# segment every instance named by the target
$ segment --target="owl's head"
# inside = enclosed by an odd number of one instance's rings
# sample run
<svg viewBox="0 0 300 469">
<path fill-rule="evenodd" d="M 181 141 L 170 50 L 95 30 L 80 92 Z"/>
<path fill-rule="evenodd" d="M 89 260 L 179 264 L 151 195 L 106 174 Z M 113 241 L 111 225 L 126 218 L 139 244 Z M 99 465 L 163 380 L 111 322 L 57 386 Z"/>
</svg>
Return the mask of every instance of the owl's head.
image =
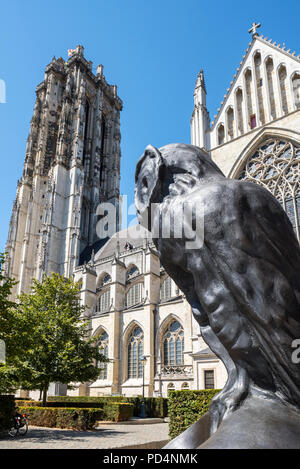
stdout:
<svg viewBox="0 0 300 469">
<path fill-rule="evenodd" d="M 167 145 L 158 149 L 150 145 L 147 146 L 144 153 L 137 164 L 135 176 L 135 203 L 139 220 L 141 224 L 143 217 L 147 217 L 148 226 L 152 226 L 149 219 L 151 204 L 157 203 L 161 203 L 167 196 L 172 197 L 185 193 L 196 185 L 208 180 L 211 177 L 224 176 L 220 170 L 213 162 L 208 154 L 203 150 L 198 147 L 192 145 L 176 143 Z"/>
</svg>

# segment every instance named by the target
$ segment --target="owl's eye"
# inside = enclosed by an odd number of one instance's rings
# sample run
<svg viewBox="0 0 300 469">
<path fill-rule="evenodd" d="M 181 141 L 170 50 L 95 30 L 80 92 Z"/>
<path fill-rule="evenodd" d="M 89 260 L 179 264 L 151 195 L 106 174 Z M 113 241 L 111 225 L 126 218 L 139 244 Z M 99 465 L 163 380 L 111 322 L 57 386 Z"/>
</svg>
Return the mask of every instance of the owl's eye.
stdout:
<svg viewBox="0 0 300 469">
<path fill-rule="evenodd" d="M 142 185 L 146 188 L 148 188 L 148 182 L 146 177 L 143 177 L 142 181 Z"/>
</svg>

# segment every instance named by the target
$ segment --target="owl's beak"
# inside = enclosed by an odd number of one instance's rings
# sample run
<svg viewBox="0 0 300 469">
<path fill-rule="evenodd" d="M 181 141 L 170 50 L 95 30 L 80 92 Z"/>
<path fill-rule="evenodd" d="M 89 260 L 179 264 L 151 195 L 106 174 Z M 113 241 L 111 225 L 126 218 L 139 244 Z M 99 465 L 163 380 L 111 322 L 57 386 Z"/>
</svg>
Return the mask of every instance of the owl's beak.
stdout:
<svg viewBox="0 0 300 469">
<path fill-rule="evenodd" d="M 163 163 L 162 157 L 158 149 L 149 144 L 145 150 L 137 165 L 135 178 L 136 182 L 135 195 L 135 204 L 139 223 L 150 231 L 151 229 L 151 210 L 152 204 L 159 202 L 159 198 L 161 191 L 161 182 L 160 178 L 161 174 L 161 170 Z"/>
</svg>

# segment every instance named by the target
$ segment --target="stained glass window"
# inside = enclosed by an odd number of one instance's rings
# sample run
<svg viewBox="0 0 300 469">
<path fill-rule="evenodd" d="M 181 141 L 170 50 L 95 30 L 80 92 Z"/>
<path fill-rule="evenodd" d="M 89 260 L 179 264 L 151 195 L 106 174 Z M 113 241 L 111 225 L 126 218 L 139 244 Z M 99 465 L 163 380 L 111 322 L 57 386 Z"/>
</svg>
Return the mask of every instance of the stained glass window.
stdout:
<svg viewBox="0 0 300 469">
<path fill-rule="evenodd" d="M 111 301 L 110 298 L 110 288 L 103 293 L 101 295 L 98 300 L 97 309 L 98 312 L 105 312 L 109 310 Z"/>
<path fill-rule="evenodd" d="M 127 271 L 126 275 L 126 279 L 127 281 L 132 279 L 139 275 L 140 273 L 137 267 L 135 266 L 133 266 Z"/>
<path fill-rule="evenodd" d="M 184 365 L 183 351 L 184 353 L 184 333 L 183 329 L 181 325 L 178 321 L 173 321 L 169 326 L 167 330 L 164 335 L 163 344 L 164 365 Z"/>
<path fill-rule="evenodd" d="M 170 298 L 171 298 L 171 279 L 172 278 L 168 277 L 162 282 L 160 293 L 160 297 L 161 301 L 165 301 Z"/>
<path fill-rule="evenodd" d="M 109 337 L 108 335 L 105 331 L 101 336 L 101 337 L 98 344 L 100 349 L 100 351 L 107 359 L 108 357 L 108 345 Z M 100 370 L 99 376 L 99 380 L 100 378 L 102 380 L 107 379 L 108 366 L 108 362 L 103 363 L 103 362 L 98 363 L 100 364 L 96 363 Z"/>
<path fill-rule="evenodd" d="M 136 327 L 132 332 L 129 337 L 128 342 L 128 378 L 142 378 L 142 366 L 141 361 L 143 357 L 143 345 L 144 337 L 142 329 L 140 327 Z"/>
<path fill-rule="evenodd" d="M 264 187 L 272 193 L 282 205 L 288 215 L 298 237 L 299 237 L 300 211 L 300 184 L 299 180 L 300 172 L 300 147 L 290 141 L 284 140 L 277 138 L 269 138 L 253 154 L 248 157 L 244 168 L 240 172 L 239 179 L 244 180 L 251 181 Z"/>
<path fill-rule="evenodd" d="M 142 283 L 137 283 L 131 287 L 128 291 L 126 295 L 126 307 L 128 307 L 128 308 L 137 304 L 141 302 L 142 287 Z"/>
</svg>

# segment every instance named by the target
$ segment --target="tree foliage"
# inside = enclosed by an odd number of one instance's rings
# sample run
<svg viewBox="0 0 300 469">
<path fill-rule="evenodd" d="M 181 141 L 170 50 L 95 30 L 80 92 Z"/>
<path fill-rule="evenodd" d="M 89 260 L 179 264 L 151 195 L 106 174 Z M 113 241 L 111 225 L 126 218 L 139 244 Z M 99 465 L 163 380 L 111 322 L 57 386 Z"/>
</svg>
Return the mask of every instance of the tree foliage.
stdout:
<svg viewBox="0 0 300 469">
<path fill-rule="evenodd" d="M 13 320 L 12 322 L 13 315 L 12 311 L 16 304 L 9 299 L 12 287 L 17 283 L 13 279 L 6 276 L 4 272 L 5 257 L 4 253 L 0 253 L 0 339 L 4 341 L 5 345 L 7 359 L 6 363 L 0 363 L 0 394 L 13 392 L 17 387 L 17 381 L 18 381 L 16 368 L 10 363 L 8 358 L 11 345 L 14 339 Z"/>
<path fill-rule="evenodd" d="M 107 361 L 97 346 L 96 339 L 90 337 L 88 322 L 83 316 L 85 307 L 81 306 L 79 299 L 80 286 L 71 279 L 67 279 L 56 273 L 51 276 L 45 276 L 41 282 L 33 280 L 31 292 L 27 294 L 21 294 L 18 305 L 10 311 L 10 326 L 14 328 L 8 331 L 7 338 L 13 333 L 15 348 L 9 347 L 10 361 L 15 367 L 20 385 L 23 389 L 38 389 L 43 392 L 43 402 L 45 403 L 49 383 L 56 382 L 67 384 L 78 382 L 94 381 L 98 378 L 99 370 L 94 363 Z"/>
</svg>

